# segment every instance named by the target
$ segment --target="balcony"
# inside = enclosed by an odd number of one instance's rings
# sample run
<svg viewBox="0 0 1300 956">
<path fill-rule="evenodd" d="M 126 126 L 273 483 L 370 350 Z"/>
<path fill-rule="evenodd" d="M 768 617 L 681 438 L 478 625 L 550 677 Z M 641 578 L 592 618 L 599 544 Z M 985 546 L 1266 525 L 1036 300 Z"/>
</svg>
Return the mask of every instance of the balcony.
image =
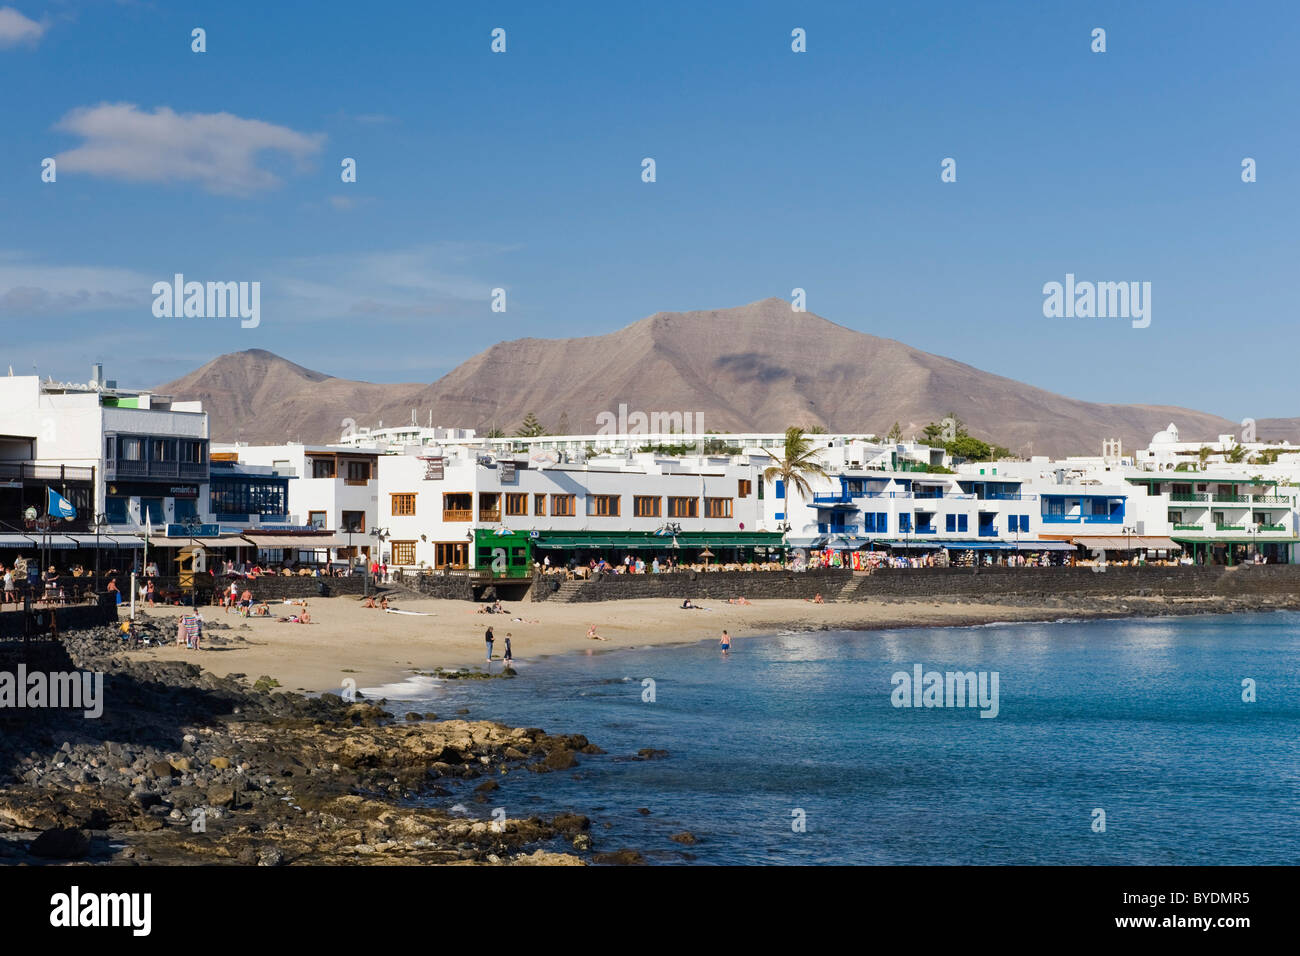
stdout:
<svg viewBox="0 0 1300 956">
<path fill-rule="evenodd" d="M 1262 532 L 1280 532 L 1286 530 L 1285 525 L 1279 523 L 1277 524 L 1260 524 L 1256 526 L 1256 530 Z"/>
<path fill-rule="evenodd" d="M 1015 501 L 1028 500 L 1037 500 L 1038 496 L 1034 494 L 1012 493 L 993 493 L 986 495 L 985 500 L 1011 500 Z"/>
<path fill-rule="evenodd" d="M 1216 531 L 1224 532 L 1247 533 L 1249 529 L 1244 526 L 1235 525 L 1220 523 L 1216 523 L 1215 527 Z"/>
<path fill-rule="evenodd" d="M 1212 500 L 1217 503 L 1249 503 L 1251 499 L 1250 496 L 1227 494 L 1221 494 L 1216 492 L 1212 496 Z"/>
<path fill-rule="evenodd" d="M 9 480 L 80 481 L 92 481 L 94 477 L 94 468 L 58 465 L 45 465 L 21 462 L 0 462 L 0 479 Z"/>
<path fill-rule="evenodd" d="M 1205 502 L 1209 500 L 1209 495 L 1204 493 L 1180 493 L 1178 494 L 1170 494 L 1169 499 L 1172 502 L 1186 503 Z"/>
<path fill-rule="evenodd" d="M 121 459 L 107 459 L 105 463 L 105 477 L 109 479 L 139 477 L 175 479 L 205 480 L 209 479 L 209 467 L 207 463 L 180 462 L 175 460 L 159 461 L 152 461 Z"/>
<path fill-rule="evenodd" d="M 1198 524 L 1175 524 L 1173 527 L 1175 531 L 1188 531 L 1199 532 L 1207 530 Z"/>
<path fill-rule="evenodd" d="M 488 510 L 481 510 L 479 517 L 480 522 L 489 523 L 499 523 L 501 519 L 501 510 L 499 508 Z M 448 518 L 444 520 L 461 520 Z"/>
<path fill-rule="evenodd" d="M 449 522 L 470 522 L 474 519 L 472 509 L 444 509 L 443 514 L 443 520 Z"/>
<path fill-rule="evenodd" d="M 1252 503 L 1256 505 L 1280 505 L 1289 507 L 1293 505 L 1293 499 L 1285 497 L 1258 495 L 1252 497 Z"/>
</svg>

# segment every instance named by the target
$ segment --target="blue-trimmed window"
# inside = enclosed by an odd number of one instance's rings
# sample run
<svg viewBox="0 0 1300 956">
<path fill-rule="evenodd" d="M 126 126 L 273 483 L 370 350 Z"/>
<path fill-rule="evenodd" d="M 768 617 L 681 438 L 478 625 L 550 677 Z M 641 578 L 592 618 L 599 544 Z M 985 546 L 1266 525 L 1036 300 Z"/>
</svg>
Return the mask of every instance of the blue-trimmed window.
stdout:
<svg viewBox="0 0 1300 956">
<path fill-rule="evenodd" d="M 899 531 L 902 533 L 910 533 L 912 529 L 912 516 L 908 513 L 899 514 Z"/>
<path fill-rule="evenodd" d="M 962 514 L 958 516 L 958 532 L 968 532 L 968 515 Z"/>
<path fill-rule="evenodd" d="M 785 498 L 785 487 L 783 479 L 775 479 L 775 491 L 777 498 Z"/>
<path fill-rule="evenodd" d="M 1019 515 L 1019 531 L 1026 534 L 1029 530 L 1029 515 Z"/>
<path fill-rule="evenodd" d="M 945 531 L 950 533 L 956 531 L 956 515 L 951 513 L 945 515 Z"/>
</svg>

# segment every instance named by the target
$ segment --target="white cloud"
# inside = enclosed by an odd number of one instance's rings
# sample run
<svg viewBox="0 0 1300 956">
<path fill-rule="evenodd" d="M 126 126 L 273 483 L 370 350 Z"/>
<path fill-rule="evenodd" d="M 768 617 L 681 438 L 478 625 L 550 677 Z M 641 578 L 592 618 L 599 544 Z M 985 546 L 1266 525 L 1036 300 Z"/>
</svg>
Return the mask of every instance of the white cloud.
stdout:
<svg viewBox="0 0 1300 956">
<path fill-rule="evenodd" d="M 28 317 L 101 311 L 137 307 L 147 309 L 151 300 L 150 290 L 153 279 L 139 273 L 123 269 L 87 266 L 62 266 L 31 263 L 12 253 L 0 254 L 0 316 L 17 316 Z"/>
<path fill-rule="evenodd" d="M 285 311 L 300 320 L 364 316 L 396 322 L 470 314 L 487 307 L 492 287 L 503 283 L 481 279 L 469 273 L 484 270 L 487 261 L 510 251 L 511 247 L 483 243 L 445 242 L 404 249 L 354 254 L 339 254 L 299 258 L 288 261 L 277 275 L 263 285 L 267 296 L 272 289 L 288 298 L 291 304 Z"/>
<path fill-rule="evenodd" d="M 80 172 L 136 182 L 194 182 L 212 193 L 245 196 L 278 184 L 278 176 L 258 165 L 262 153 L 269 151 L 285 153 L 301 164 L 323 146 L 324 135 L 306 134 L 259 120 L 241 118 L 230 113 L 179 114 L 164 106 L 150 113 L 131 103 L 105 104 L 72 110 L 55 127 L 82 136 L 86 142 L 56 157 L 60 171 Z"/>
<path fill-rule="evenodd" d="M 44 22 L 38 22 L 30 19 L 12 7 L 0 7 L 0 48 L 10 48 L 23 44 L 35 45 L 45 33 L 47 26 Z"/>
</svg>

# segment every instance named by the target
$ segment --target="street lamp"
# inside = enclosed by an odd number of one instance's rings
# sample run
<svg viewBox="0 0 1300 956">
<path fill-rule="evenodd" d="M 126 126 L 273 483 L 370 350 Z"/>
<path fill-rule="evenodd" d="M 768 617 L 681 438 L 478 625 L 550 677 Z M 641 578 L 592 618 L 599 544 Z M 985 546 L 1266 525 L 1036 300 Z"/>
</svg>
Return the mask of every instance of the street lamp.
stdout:
<svg viewBox="0 0 1300 956">
<path fill-rule="evenodd" d="M 100 537 L 102 530 L 109 525 L 106 513 L 96 513 L 92 519 L 92 526 L 96 535 L 95 554 L 95 575 L 94 588 L 98 591 L 101 587 L 102 583 L 100 579 L 101 571 Z"/>
<path fill-rule="evenodd" d="M 382 552 L 383 540 L 389 533 L 389 529 L 378 527 L 374 527 L 368 532 L 370 536 L 376 538 L 378 543 L 379 554 L 382 558 Z M 368 588 L 370 577 L 370 569 L 372 562 L 367 562 L 365 583 L 363 585 L 363 594 L 368 596 Z"/>
</svg>

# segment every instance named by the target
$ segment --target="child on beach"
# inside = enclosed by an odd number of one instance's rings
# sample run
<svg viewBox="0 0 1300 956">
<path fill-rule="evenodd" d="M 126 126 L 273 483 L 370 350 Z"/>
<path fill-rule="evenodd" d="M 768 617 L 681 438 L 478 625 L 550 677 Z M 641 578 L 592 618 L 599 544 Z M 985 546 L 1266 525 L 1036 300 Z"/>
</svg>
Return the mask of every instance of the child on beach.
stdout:
<svg viewBox="0 0 1300 956">
<path fill-rule="evenodd" d="M 513 659 L 512 654 L 511 641 L 512 635 L 509 631 L 505 637 L 505 646 L 503 659 L 507 664 L 511 663 Z"/>
<path fill-rule="evenodd" d="M 596 633 L 597 625 L 593 624 L 590 625 L 586 636 L 590 639 L 601 641 L 607 641 L 608 639 L 597 634 Z"/>
<path fill-rule="evenodd" d="M 720 641 L 721 648 L 724 656 L 728 654 L 731 644 L 731 639 L 727 630 L 723 630 Z"/>
</svg>

